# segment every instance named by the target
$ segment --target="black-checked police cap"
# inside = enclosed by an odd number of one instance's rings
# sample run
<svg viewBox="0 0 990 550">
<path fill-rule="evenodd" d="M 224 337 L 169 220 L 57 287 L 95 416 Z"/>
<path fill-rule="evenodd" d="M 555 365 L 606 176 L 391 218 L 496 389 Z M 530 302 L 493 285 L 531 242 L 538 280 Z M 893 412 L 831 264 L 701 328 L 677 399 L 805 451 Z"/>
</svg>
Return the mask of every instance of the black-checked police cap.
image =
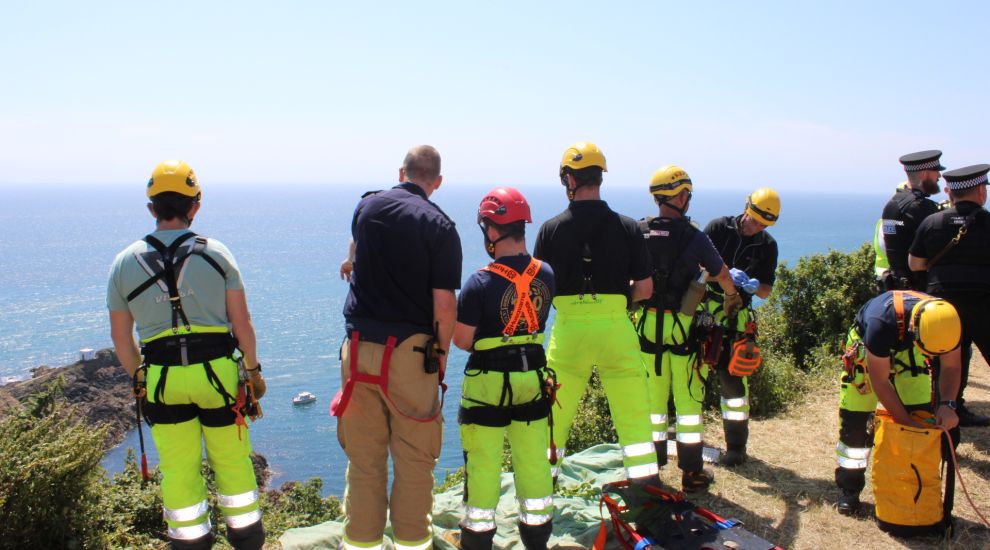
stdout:
<svg viewBox="0 0 990 550">
<path fill-rule="evenodd" d="M 905 172 L 912 172 L 928 170 L 936 170 L 941 171 L 947 169 L 940 164 L 940 158 L 943 153 L 939 150 L 927 150 L 904 155 L 899 158 L 900 163 L 904 166 Z"/>
<path fill-rule="evenodd" d="M 988 172 L 990 172 L 990 164 L 979 164 L 957 169 L 943 173 L 943 177 L 949 190 L 959 190 L 988 184 Z"/>
</svg>

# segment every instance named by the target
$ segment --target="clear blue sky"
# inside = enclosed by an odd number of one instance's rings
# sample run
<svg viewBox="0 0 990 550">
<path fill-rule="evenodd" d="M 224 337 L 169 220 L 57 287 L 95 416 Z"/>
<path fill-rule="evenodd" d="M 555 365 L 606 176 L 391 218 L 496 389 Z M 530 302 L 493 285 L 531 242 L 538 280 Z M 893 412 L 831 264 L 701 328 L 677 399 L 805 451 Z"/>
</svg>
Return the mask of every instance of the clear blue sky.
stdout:
<svg viewBox="0 0 990 550">
<path fill-rule="evenodd" d="M 379 183 L 394 178 L 404 152 L 415 143 L 431 143 L 442 152 L 446 183 L 554 184 L 560 155 L 572 141 L 593 140 L 604 149 L 611 169 L 605 181 L 614 185 L 645 185 L 654 169 L 669 162 L 684 166 L 699 186 L 804 189 L 832 185 L 848 191 L 890 188 L 901 178 L 897 156 L 920 149 L 941 148 L 949 168 L 990 161 L 990 10 L 984 2 L 318 2 L 38 2 L 4 2 L 0 38 L 0 185 L 88 182 L 131 184 L 144 181 L 157 161 L 178 156 L 192 163 L 203 182 Z"/>
</svg>

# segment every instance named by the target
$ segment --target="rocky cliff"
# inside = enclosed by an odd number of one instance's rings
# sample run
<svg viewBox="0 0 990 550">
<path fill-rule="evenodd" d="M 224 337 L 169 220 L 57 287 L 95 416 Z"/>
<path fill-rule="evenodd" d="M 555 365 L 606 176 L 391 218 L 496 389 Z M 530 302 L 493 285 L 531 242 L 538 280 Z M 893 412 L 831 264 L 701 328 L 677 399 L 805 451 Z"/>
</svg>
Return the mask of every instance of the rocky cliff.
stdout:
<svg viewBox="0 0 990 550">
<path fill-rule="evenodd" d="M 19 402 L 40 391 L 61 376 L 66 380 L 63 391 L 66 400 L 85 421 L 93 424 L 104 423 L 110 426 L 107 443 L 108 448 L 118 444 L 135 422 L 134 409 L 134 399 L 131 393 L 131 379 L 120 365 L 114 352 L 108 348 L 96 352 L 93 359 L 78 362 L 58 368 L 40 367 L 33 369 L 33 378 L 0 386 L 0 415 L 4 414 Z"/>
</svg>

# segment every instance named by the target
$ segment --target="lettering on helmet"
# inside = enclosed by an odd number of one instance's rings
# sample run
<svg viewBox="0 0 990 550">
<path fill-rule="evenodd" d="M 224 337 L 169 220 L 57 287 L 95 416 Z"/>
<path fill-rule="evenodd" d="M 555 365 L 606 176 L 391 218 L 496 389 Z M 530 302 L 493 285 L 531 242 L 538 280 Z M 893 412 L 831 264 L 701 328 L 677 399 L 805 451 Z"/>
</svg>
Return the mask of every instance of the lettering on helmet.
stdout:
<svg viewBox="0 0 990 550">
<path fill-rule="evenodd" d="M 687 173 L 683 171 L 679 171 L 674 173 L 671 177 L 672 181 L 683 177 L 686 177 Z"/>
</svg>

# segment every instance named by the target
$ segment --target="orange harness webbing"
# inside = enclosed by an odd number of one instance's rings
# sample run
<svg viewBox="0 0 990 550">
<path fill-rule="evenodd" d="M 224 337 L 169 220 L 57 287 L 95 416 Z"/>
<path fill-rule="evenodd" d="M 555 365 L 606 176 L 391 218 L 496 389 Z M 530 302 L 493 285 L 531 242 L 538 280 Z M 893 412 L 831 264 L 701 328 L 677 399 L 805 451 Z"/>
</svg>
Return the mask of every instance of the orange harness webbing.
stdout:
<svg viewBox="0 0 990 550">
<path fill-rule="evenodd" d="M 902 342 L 906 335 L 907 329 L 907 325 L 905 321 L 905 315 L 904 296 L 907 295 L 916 298 L 920 301 L 930 298 L 928 295 L 915 291 L 906 290 L 902 291 L 893 291 L 893 302 L 896 320 L 896 324 L 898 333 L 898 337 Z"/>
<path fill-rule="evenodd" d="M 508 337 L 514 336 L 521 318 L 525 319 L 528 331 L 535 334 L 539 329 L 539 319 L 530 296 L 530 285 L 540 270 L 542 262 L 532 257 L 530 262 L 521 274 L 506 265 L 493 262 L 482 269 L 502 277 L 512 283 L 516 290 L 516 302 L 510 317 L 503 330 L 503 336 Z"/>
</svg>

